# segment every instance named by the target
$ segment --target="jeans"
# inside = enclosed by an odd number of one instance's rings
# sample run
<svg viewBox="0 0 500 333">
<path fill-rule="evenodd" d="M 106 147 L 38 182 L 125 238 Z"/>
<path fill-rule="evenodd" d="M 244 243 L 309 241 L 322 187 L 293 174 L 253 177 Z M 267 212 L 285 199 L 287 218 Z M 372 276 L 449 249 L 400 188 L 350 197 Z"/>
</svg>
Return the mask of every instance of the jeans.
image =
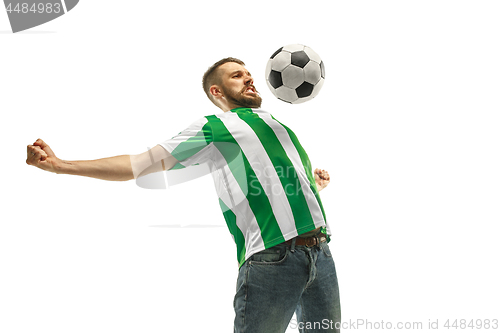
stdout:
<svg viewBox="0 0 500 333">
<path fill-rule="evenodd" d="M 339 292 L 335 266 L 328 246 L 326 242 L 313 247 L 289 245 L 283 243 L 255 254 L 251 257 L 240 267 L 237 282 L 237 290 L 234 300 L 235 317 L 234 326 L 234 333 L 284 333 L 290 324 L 291 328 L 297 327 L 301 333 L 330 332 L 340 332 L 339 328 L 341 323 L 340 310 Z M 297 318 L 297 323 L 289 323 L 295 311 Z"/>
</svg>

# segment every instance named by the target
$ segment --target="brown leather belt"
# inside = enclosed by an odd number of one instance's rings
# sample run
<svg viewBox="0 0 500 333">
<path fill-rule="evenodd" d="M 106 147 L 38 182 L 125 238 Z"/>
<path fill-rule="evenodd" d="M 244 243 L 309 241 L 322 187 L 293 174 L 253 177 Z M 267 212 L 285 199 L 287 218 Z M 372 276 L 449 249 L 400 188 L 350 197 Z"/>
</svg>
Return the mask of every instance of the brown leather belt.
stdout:
<svg viewBox="0 0 500 333">
<path fill-rule="evenodd" d="M 327 239 L 325 234 L 321 233 L 318 234 L 318 235 L 310 237 L 305 238 L 299 237 L 295 237 L 296 242 L 295 243 L 296 246 L 301 246 L 305 245 L 307 247 L 312 247 L 318 245 L 323 242 L 326 242 Z M 293 239 L 291 239 L 285 242 L 286 244 L 291 245 Z"/>
</svg>

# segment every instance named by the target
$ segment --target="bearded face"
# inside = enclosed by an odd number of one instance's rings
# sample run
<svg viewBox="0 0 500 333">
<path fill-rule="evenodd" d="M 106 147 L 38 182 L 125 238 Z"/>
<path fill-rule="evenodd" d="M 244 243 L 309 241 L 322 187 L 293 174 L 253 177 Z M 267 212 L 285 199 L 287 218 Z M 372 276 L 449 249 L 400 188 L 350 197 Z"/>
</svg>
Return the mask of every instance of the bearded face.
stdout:
<svg viewBox="0 0 500 333">
<path fill-rule="evenodd" d="M 225 86 L 222 87 L 222 90 L 227 101 L 231 103 L 240 107 L 253 108 L 260 108 L 263 99 L 259 96 L 258 92 L 252 84 L 249 84 L 239 91 L 235 91 Z"/>
</svg>

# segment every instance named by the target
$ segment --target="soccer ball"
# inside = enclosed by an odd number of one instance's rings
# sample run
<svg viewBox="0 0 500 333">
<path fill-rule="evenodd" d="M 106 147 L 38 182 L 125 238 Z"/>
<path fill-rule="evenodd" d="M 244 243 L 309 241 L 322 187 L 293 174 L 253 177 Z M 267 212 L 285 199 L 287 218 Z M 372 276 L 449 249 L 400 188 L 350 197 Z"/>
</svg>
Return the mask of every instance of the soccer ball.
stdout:
<svg viewBox="0 0 500 333">
<path fill-rule="evenodd" d="M 305 102 L 317 96 L 324 82 L 325 76 L 325 69 L 324 64 L 318 54 L 308 47 L 300 44 L 291 44 L 278 49 L 270 58 L 267 64 L 265 74 L 267 84 L 272 93 L 279 99 L 289 103 L 296 104 Z"/>
</svg>

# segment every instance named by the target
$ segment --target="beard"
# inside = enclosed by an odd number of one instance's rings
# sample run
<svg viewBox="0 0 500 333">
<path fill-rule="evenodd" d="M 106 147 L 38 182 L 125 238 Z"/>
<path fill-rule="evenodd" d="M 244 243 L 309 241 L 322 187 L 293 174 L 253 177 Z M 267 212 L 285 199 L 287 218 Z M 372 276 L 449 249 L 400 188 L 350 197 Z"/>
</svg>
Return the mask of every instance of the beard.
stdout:
<svg viewBox="0 0 500 333">
<path fill-rule="evenodd" d="M 256 94 L 252 96 L 244 95 L 244 91 L 249 87 L 247 86 L 239 92 L 234 92 L 224 87 L 222 89 L 227 101 L 231 103 L 240 107 L 251 108 L 260 108 L 263 99 L 259 96 L 257 91 L 253 85 L 252 86 L 255 90 Z"/>
</svg>

